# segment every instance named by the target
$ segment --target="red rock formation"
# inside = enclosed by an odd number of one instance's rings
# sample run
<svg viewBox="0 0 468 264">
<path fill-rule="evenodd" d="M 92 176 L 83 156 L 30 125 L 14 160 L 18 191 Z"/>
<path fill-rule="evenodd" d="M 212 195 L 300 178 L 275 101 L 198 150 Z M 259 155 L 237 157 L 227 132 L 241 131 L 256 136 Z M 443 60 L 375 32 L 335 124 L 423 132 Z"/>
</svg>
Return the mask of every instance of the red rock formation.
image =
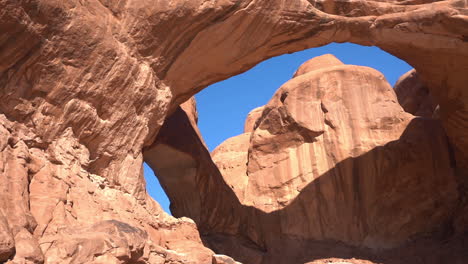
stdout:
<svg viewBox="0 0 468 264">
<path fill-rule="evenodd" d="M 331 54 L 327 54 L 317 57 L 316 57 L 312 60 L 307 61 L 300 66 L 295 73 L 294 72 L 293 78 L 306 74 L 313 71 L 322 69 L 335 66 L 343 65 L 343 63 L 334 56 Z"/>
<path fill-rule="evenodd" d="M 260 117 L 262 113 L 264 108 L 262 107 L 257 107 L 249 113 L 245 122 L 244 131 L 244 133 L 252 132 L 254 129 L 256 120 Z"/>
<path fill-rule="evenodd" d="M 437 106 L 436 102 L 435 102 L 430 94 L 428 89 L 421 81 L 418 75 L 414 69 L 402 75 L 397 82 L 394 87 L 398 100 L 400 104 L 406 112 L 410 113 L 416 116 L 431 117 L 435 116 L 434 112 Z"/>
<path fill-rule="evenodd" d="M 85 169 L 89 161 L 89 152 L 80 145 L 73 137 L 72 131 L 68 130 L 56 141 L 47 147 L 25 127 L 0 116 L 2 121 L 0 127 L 0 149 L 2 149 L 0 162 L 2 186 L 0 194 L 1 216 L 0 235 L 2 240 L 1 247 L 1 261 L 12 259 L 11 263 L 99 263 L 161 263 L 165 261 L 197 263 L 212 263 L 213 252 L 203 246 L 193 221 L 186 219 L 176 219 L 164 213 L 158 204 L 147 195 L 144 189 L 139 189 L 136 194 L 130 195 L 125 189 L 113 186 L 103 177 L 89 173 Z M 143 184 L 142 171 L 139 168 L 140 180 Z"/>
<path fill-rule="evenodd" d="M 2 189 L 0 195 L 0 260 L 11 259 L 16 263 L 27 261 L 39 263 L 94 261 L 99 255 L 106 261 L 113 256 L 106 247 L 92 246 L 107 241 L 120 241 L 121 227 L 109 227 L 115 235 L 87 237 L 91 246 L 82 246 L 80 230 L 91 233 L 112 220 L 146 232 L 147 238 L 138 231 L 116 246 L 124 251 L 117 261 L 132 260 L 138 256 L 145 262 L 156 262 L 155 258 L 177 261 L 211 262 L 213 253 L 201 245 L 195 225 L 188 220 L 172 218 L 162 213 L 157 204 L 147 196 L 142 175 L 143 149 L 152 145 L 164 121 L 177 110 L 179 105 L 205 86 L 244 71 L 270 57 L 332 42 L 351 42 L 364 45 L 376 45 L 412 64 L 440 106 L 440 116 L 452 144 L 459 177 L 465 177 L 468 166 L 468 99 L 466 90 L 468 57 L 466 1 L 385 1 L 287 1 L 216 1 L 80 0 L 0 0 L 0 137 Z M 198 223 L 210 223 L 200 230 L 214 230 L 231 234 L 245 234 L 242 239 L 267 242 L 266 238 L 257 237 L 256 224 L 243 225 L 256 211 L 241 214 L 244 219 L 227 219 L 237 198 L 230 187 L 200 187 L 203 192 L 214 188 L 221 192 L 232 191 L 191 210 Z M 87 252 L 80 261 L 58 251 L 57 246 L 64 244 Z M 188 170 L 205 166 L 192 164 L 194 159 L 181 155 L 186 163 L 179 165 Z M 215 177 L 206 183 L 200 180 L 200 186 L 217 186 L 223 180 Z M 306 128 L 316 134 L 320 133 L 321 125 L 307 123 Z M 190 151 L 209 158 L 198 149 L 204 144 L 200 139 Z M 144 253 L 140 257 L 141 240 L 146 239 Z M 182 179 L 175 179 L 175 186 L 184 186 Z M 213 208 L 224 208 L 218 213 L 210 214 Z M 183 241 L 187 236 L 193 241 L 190 245 Z M 195 203 L 204 199 L 193 197 Z M 212 215 L 224 215 L 217 219 Z M 148 244 L 160 246 L 155 249 Z"/>
<path fill-rule="evenodd" d="M 462 244 L 454 237 L 451 250 L 426 252 L 423 245 L 440 245 L 439 231 L 446 240 L 464 232 L 449 233 L 460 212 L 458 184 L 444 130 L 437 120 L 417 118 L 405 112 L 397 102 L 394 91 L 379 72 L 366 67 L 344 65 L 331 55 L 312 59 L 299 69 L 301 73 L 281 87 L 266 106 L 250 113 L 246 123 L 246 133 L 227 140 L 213 151 L 212 156 L 221 174 L 213 166 L 198 136 L 183 111 L 179 110 L 170 117 L 161 131 L 155 144 L 144 154 L 162 182 L 168 182 L 168 194 L 179 216 L 188 216 L 195 220 L 207 244 L 217 251 L 230 255 L 246 263 L 303 263 L 316 259 L 359 257 L 377 262 L 408 263 L 418 258 L 427 259 L 435 258 L 447 251 L 452 252 L 452 260 L 467 260 L 467 255 L 455 254 Z M 176 177 L 192 175 L 191 184 L 177 187 Z M 423 234 L 430 234 L 428 242 L 407 243 Z M 159 164 L 162 154 L 174 164 Z M 375 256 L 367 248 L 379 249 L 382 254 Z M 192 164 L 189 169 L 181 167 L 177 164 Z"/>
</svg>

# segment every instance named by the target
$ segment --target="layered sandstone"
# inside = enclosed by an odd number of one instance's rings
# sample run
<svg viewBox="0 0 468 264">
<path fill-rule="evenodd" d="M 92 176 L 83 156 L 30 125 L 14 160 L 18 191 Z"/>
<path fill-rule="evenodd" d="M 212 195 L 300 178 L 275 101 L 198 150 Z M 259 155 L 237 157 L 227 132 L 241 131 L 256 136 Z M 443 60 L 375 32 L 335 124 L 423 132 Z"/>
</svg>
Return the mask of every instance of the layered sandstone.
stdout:
<svg viewBox="0 0 468 264">
<path fill-rule="evenodd" d="M 67 130 L 58 140 L 47 146 L 24 126 L 8 120 L 2 115 L 0 129 L 0 148 L 2 152 L 0 163 L 2 183 L 1 200 L 1 262 L 11 259 L 7 263 L 161 263 L 172 261 L 174 263 L 204 263 L 211 264 L 213 252 L 203 246 L 194 223 L 189 219 L 176 219 L 163 212 L 159 205 L 147 195 L 144 186 L 132 195 L 122 188 L 112 185 L 107 179 L 86 171 L 89 161 L 89 152 L 74 139 L 72 130 Z M 138 169 L 139 179 L 144 185 L 142 169 Z"/>
<path fill-rule="evenodd" d="M 245 133 L 227 140 L 212 152 L 215 168 L 207 153 L 195 130 L 189 126 L 189 117 L 180 109 L 170 117 L 159 134 L 155 144 L 144 153 L 162 181 L 168 183 L 169 195 L 178 216 L 188 216 L 196 221 L 205 243 L 217 251 L 230 255 L 246 263 L 301 263 L 331 257 L 349 258 L 359 256 L 374 262 L 407 263 L 419 258 L 427 260 L 447 253 L 443 250 L 427 253 L 422 245 L 439 245 L 440 233 L 443 239 L 453 239 L 452 260 L 467 260 L 464 254 L 455 254 L 462 244 L 461 231 L 450 231 L 462 215 L 460 185 L 444 130 L 438 120 L 417 117 L 405 112 L 398 103 L 395 93 L 382 74 L 370 68 L 343 64 L 330 54 L 309 61 L 299 68 L 293 79 L 284 84 L 275 94 L 267 105 L 252 111 L 247 118 Z M 175 178 L 192 176 L 191 184 L 178 187 Z M 159 164 L 162 154 L 173 163 Z M 373 256 L 369 248 L 382 252 L 379 256 Z M 428 234 L 429 239 L 423 243 L 418 237 Z M 182 168 L 177 164 L 192 164 L 187 168 Z M 410 240 L 420 241 L 411 245 Z"/>
<path fill-rule="evenodd" d="M 190 262 L 201 263 L 217 261 L 212 252 L 201 244 L 196 227 L 190 220 L 169 217 L 147 196 L 141 170 L 143 160 L 160 159 L 169 173 L 171 165 L 164 155 L 144 155 L 142 151 L 156 145 L 155 138 L 169 142 L 175 141 L 169 131 L 166 139 L 158 134 L 165 120 L 178 113 L 180 104 L 208 85 L 242 72 L 269 57 L 335 42 L 351 42 L 364 45 L 376 45 L 413 65 L 440 107 L 440 117 L 452 145 L 457 177 L 465 179 L 468 166 L 468 97 L 466 88 L 468 58 L 466 1 L 349 1 L 230 1 L 179 0 L 167 1 L 133 0 L 64 0 L 0 0 L 0 137 L 2 189 L 0 195 L 0 261 L 10 260 L 15 263 L 75 263 L 95 261 L 112 262 Z M 268 225 L 263 226 L 263 213 L 252 207 L 243 214 L 245 205 L 237 201 L 243 190 L 233 191 L 219 175 L 208 179 L 201 176 L 219 174 L 211 164 L 202 140 L 193 138 L 189 145 L 173 148 L 171 143 L 161 145 L 177 157 L 188 176 L 175 176 L 167 192 L 176 194 L 183 190 L 199 192 L 186 194 L 194 201 L 173 203 L 179 216 L 188 210 L 203 234 L 210 231 L 237 236 L 250 251 L 242 256 L 262 260 L 263 249 L 269 248 L 270 238 L 264 237 Z M 308 137 L 322 130 L 318 124 L 305 124 Z M 450 180 L 445 180 L 436 193 L 450 187 Z M 274 208 L 284 206 L 275 202 L 270 205 L 263 202 L 261 206 Z M 365 232 L 359 232 L 350 240 L 359 242 Z M 441 197 L 442 204 L 448 203 L 454 194 Z M 238 217 L 225 217 L 233 212 L 240 212 Z M 464 218 L 460 218 L 458 227 L 464 228 Z M 432 190 L 431 183 L 421 185 Z M 193 130 L 193 120 L 186 120 Z M 196 153 L 195 158 L 182 153 Z M 220 194 L 214 199 L 207 195 Z M 416 232 L 403 230 L 401 234 Z M 194 185 L 193 174 L 198 178 Z"/>
</svg>

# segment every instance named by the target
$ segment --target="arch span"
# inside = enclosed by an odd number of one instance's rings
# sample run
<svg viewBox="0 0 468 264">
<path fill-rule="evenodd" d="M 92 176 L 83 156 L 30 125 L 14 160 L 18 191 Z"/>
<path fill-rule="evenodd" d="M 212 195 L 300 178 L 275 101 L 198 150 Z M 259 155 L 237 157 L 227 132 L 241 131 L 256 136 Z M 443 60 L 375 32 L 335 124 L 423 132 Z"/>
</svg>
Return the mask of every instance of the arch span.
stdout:
<svg viewBox="0 0 468 264">
<path fill-rule="evenodd" d="M 82 246 L 77 246 L 82 239 L 97 239 L 104 247 L 85 247 L 78 258 L 92 262 L 94 257 L 116 260 L 108 246 L 119 236 L 84 236 L 75 230 L 101 231 L 111 227 L 117 232 L 132 230 L 128 243 L 121 242 L 118 259 L 135 260 L 165 255 L 153 248 L 150 254 L 143 254 L 147 240 L 169 246 L 181 252 L 191 251 L 181 243 L 176 243 L 172 227 L 177 226 L 196 232 L 191 223 L 163 217 L 147 196 L 141 171 L 143 148 L 151 146 L 166 118 L 176 111 L 180 104 L 208 85 L 242 72 L 270 57 L 335 42 L 349 42 L 365 45 L 375 45 L 409 63 L 415 68 L 440 105 L 440 116 L 452 144 L 460 175 L 466 175 L 468 151 L 467 69 L 468 59 L 467 4 L 465 0 L 428 1 L 401 1 L 223 0 L 216 1 L 196 0 L 64 0 L 1 0 L 0 6 L 0 104 L 2 169 L 0 174 L 4 188 L 1 194 L 2 235 L 8 243 L 0 251 L 0 262 L 15 257 L 18 262 L 32 260 L 38 263 L 53 259 L 62 262 Z M 211 263 L 212 252 L 201 247 L 197 235 L 189 236 L 203 255 L 190 255 L 198 263 Z M 70 252 L 61 251 L 59 245 L 66 245 Z M 125 223 L 140 228 L 143 232 L 129 228 Z M 108 218 L 119 220 L 108 225 Z M 251 241 L 262 241 L 251 234 Z M 253 226 L 244 226 L 248 233 Z"/>
<path fill-rule="evenodd" d="M 463 221 L 467 204 L 463 202 L 466 194 L 460 190 L 463 181 L 457 173 L 450 146 L 439 120 L 412 115 L 403 111 L 392 88 L 380 73 L 368 67 L 345 65 L 331 55 L 324 55 L 304 63 L 291 80 L 285 83 L 265 106 L 248 117 L 246 123 L 250 124 L 244 134 L 228 139 L 209 154 L 197 130 L 193 111 L 178 108 L 166 121 L 153 145 L 144 152 L 145 159 L 156 171 L 161 180 L 168 188 L 174 214 L 178 217 L 187 216 L 196 222 L 206 245 L 218 252 L 230 255 L 246 263 L 303 263 L 322 258 L 340 257 L 345 258 L 360 257 L 377 262 L 408 263 L 418 260 L 427 261 L 451 254 L 454 261 L 462 261 L 466 256 L 455 252 L 462 248 L 466 226 Z M 426 252 L 427 244 L 436 247 L 442 241 L 449 241 L 451 249 Z"/>
</svg>

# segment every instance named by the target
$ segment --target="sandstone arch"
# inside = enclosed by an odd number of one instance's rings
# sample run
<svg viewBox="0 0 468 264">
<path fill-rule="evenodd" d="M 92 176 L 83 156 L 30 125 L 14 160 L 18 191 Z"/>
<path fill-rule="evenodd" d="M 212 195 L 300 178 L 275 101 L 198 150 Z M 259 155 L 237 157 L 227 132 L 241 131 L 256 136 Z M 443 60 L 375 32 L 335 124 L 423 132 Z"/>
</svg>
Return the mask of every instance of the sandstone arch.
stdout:
<svg viewBox="0 0 468 264">
<path fill-rule="evenodd" d="M 421 260 L 437 259 L 444 254 L 440 249 L 422 254 L 425 246 L 438 243 L 434 234 L 441 231 L 454 249 L 461 247 L 455 238 L 463 232 L 464 193 L 458 189 L 461 185 L 457 177 L 449 146 L 439 120 L 417 117 L 405 112 L 398 104 L 395 93 L 381 74 L 368 67 L 345 65 L 331 55 L 324 55 L 304 63 L 291 80 L 284 84 L 264 107 L 254 109 L 247 119 L 245 133 L 227 140 L 213 151 L 211 160 L 190 117 L 193 113 L 179 108 L 165 123 L 154 145 L 144 152 L 145 158 L 158 173 L 159 178 L 179 193 L 168 193 L 176 216 L 187 216 L 195 220 L 206 245 L 215 250 L 232 256 L 246 263 L 303 263 L 322 258 L 338 257 L 349 258 L 358 256 L 378 262 L 389 263 L 406 263 Z M 185 161 L 181 156 L 192 158 L 190 175 L 176 161 Z M 174 175 L 192 176 L 191 185 L 174 181 Z M 161 154 L 173 161 L 174 165 L 158 164 Z M 416 237 L 430 233 L 428 242 Z M 454 262 L 463 259 L 462 255 L 454 254 Z M 166 148 L 177 150 L 177 155 L 169 153 Z M 196 204 L 192 194 L 199 195 Z M 169 166 L 172 173 L 163 173 Z"/>
<path fill-rule="evenodd" d="M 26 259 L 40 263 L 44 258 L 54 264 L 53 256 L 55 241 L 77 236 L 76 229 L 114 218 L 146 231 L 152 240 L 168 246 L 163 250 L 143 243 L 123 243 L 118 246 L 126 249 L 135 244 L 138 252 L 145 248 L 145 261 L 169 254 L 167 249 L 187 251 L 187 246 L 177 241 L 177 236 L 169 235 L 174 226 L 183 227 L 195 242 L 200 240 L 191 221 L 167 219 L 146 194 L 141 173 L 142 149 L 151 145 L 164 121 L 179 105 L 205 86 L 246 70 L 266 58 L 333 42 L 351 42 L 363 45 L 376 45 L 414 66 L 440 106 L 441 119 L 453 145 L 460 176 L 466 175 L 468 142 L 467 131 L 468 103 L 466 85 L 468 81 L 467 4 L 464 0 L 432 2 L 422 1 L 354 1 L 346 2 L 293 0 L 212 1 L 80 0 L 28 0 L 24 1 L 2 0 L 0 4 L 0 104 L 2 134 L 0 139 L 2 180 L 7 187 L 0 195 L 2 201 L 16 201 L 15 205 L 1 204 L 0 208 L 8 223 L 5 233 L 5 241 L 15 240 L 15 246 L 8 242 L 0 253 L 1 261 L 11 257 L 16 247 L 16 262 Z M 211 261 L 212 252 L 196 243 L 203 254 L 192 257 L 198 261 Z M 110 251 L 104 246 L 95 251 L 106 258 Z M 119 259 L 130 259 L 140 253 L 126 252 Z M 184 259 L 183 255 L 175 254 L 174 259 Z M 106 241 L 107 237 L 100 237 L 97 241 Z M 62 232 L 60 228 L 72 228 Z M 112 204 L 117 199 L 119 206 Z"/>
</svg>

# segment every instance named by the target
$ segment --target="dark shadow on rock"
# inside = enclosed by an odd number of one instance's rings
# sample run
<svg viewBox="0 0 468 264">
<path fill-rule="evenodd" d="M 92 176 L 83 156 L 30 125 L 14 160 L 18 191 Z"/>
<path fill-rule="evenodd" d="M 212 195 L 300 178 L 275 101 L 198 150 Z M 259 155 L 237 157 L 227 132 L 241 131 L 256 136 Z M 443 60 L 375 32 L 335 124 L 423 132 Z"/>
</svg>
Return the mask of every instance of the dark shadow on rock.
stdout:
<svg viewBox="0 0 468 264">
<path fill-rule="evenodd" d="M 201 233 L 218 232 L 226 232 L 226 227 L 232 227 L 232 234 L 236 234 L 240 221 L 235 217 L 230 217 L 231 213 L 241 211 L 242 206 L 233 191 L 225 182 L 216 166 L 212 161 L 210 154 L 191 124 L 188 115 L 179 107 L 167 120 L 159 132 L 154 144 L 148 148 L 144 150 L 144 159 L 156 173 L 164 190 L 167 194 L 171 202 L 170 206 L 172 214 L 176 217 L 188 216 L 196 222 Z"/>
<path fill-rule="evenodd" d="M 232 190 L 226 183 L 184 112 L 179 108 L 166 122 L 153 145 L 144 151 L 145 160 L 156 172 L 171 201 L 171 210 L 176 217 L 187 216 L 195 221 L 205 244 L 217 253 L 226 254 L 245 264 L 278 263 L 298 264 L 326 258 L 359 258 L 388 264 L 399 263 L 425 264 L 452 263 L 459 264 L 468 263 L 468 235 L 456 231 L 453 223 L 459 209 L 465 207 L 458 194 L 454 170 L 450 158 L 446 136 L 438 121 L 430 119 L 414 118 L 399 139 L 373 149 L 362 155 L 340 161 L 335 167 L 308 184 L 297 197 L 282 209 L 269 213 L 241 204 Z"/>
</svg>

